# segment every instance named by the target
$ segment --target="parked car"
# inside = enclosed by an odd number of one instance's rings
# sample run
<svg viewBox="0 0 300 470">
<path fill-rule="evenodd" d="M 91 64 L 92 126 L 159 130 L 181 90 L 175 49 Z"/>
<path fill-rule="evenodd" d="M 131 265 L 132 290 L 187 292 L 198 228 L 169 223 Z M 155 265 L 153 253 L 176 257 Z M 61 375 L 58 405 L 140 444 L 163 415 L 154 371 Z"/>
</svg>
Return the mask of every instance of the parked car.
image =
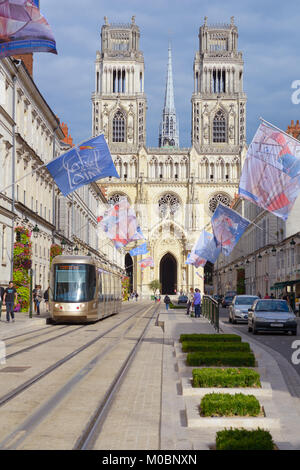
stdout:
<svg viewBox="0 0 300 470">
<path fill-rule="evenodd" d="M 223 297 L 223 295 L 220 295 L 216 294 L 214 295 L 213 296 L 214 300 L 216 300 L 219 304 L 222 303 Z"/>
<path fill-rule="evenodd" d="M 294 313 L 286 300 L 270 299 L 260 299 L 255 301 L 251 308 L 248 311 L 248 331 L 252 331 L 254 335 L 261 331 L 271 331 L 290 332 L 295 336 L 297 333 L 297 321 Z"/>
<path fill-rule="evenodd" d="M 188 297 L 185 295 L 180 295 L 178 299 L 178 304 L 186 304 L 188 301 Z"/>
<path fill-rule="evenodd" d="M 248 322 L 248 309 L 251 307 L 255 300 L 259 299 L 259 297 L 257 296 L 241 295 L 236 295 L 233 299 L 232 303 L 229 307 L 229 320 L 230 324 L 231 322 L 235 324 L 239 321 L 242 322 Z"/>
<path fill-rule="evenodd" d="M 231 304 L 235 295 L 236 294 L 225 294 L 224 298 L 222 302 L 222 307 L 226 308 L 227 307 Z"/>
</svg>

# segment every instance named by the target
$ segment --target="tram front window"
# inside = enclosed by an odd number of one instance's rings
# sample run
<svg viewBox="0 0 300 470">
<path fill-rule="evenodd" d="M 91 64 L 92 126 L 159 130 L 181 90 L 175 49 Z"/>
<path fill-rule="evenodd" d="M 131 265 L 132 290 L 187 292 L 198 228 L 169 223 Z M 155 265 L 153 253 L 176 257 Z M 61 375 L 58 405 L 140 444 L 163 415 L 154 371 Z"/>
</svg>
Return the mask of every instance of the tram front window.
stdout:
<svg viewBox="0 0 300 470">
<path fill-rule="evenodd" d="M 93 300 L 95 296 L 96 282 L 95 266 L 82 264 L 56 264 L 54 272 L 54 286 L 53 293 L 54 291 L 53 300 L 56 302 L 87 302 Z"/>
</svg>

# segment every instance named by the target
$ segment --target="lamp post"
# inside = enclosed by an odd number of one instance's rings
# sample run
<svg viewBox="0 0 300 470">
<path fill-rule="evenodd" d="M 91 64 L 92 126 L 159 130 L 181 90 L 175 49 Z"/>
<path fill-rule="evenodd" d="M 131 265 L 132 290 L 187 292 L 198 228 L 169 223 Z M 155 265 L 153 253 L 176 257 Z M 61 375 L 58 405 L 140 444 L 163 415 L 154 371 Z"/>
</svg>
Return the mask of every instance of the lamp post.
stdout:
<svg viewBox="0 0 300 470">
<path fill-rule="evenodd" d="M 74 251 L 75 256 L 78 256 L 79 250 L 78 246 L 76 245 L 73 251 Z"/>
</svg>

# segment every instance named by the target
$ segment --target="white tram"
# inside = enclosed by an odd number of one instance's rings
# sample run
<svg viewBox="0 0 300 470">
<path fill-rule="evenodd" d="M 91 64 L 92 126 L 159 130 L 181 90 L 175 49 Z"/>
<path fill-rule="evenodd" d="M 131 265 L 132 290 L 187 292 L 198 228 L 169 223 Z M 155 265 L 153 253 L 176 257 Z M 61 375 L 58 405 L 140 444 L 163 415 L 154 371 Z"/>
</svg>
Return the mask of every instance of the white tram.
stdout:
<svg viewBox="0 0 300 470">
<path fill-rule="evenodd" d="M 52 321 L 56 323 L 61 322 L 65 322 L 80 323 L 96 321 L 112 314 L 119 313 L 121 309 L 122 297 L 121 274 L 107 265 L 97 261 L 90 256 L 58 256 L 53 259 L 51 269 L 49 302 Z"/>
</svg>

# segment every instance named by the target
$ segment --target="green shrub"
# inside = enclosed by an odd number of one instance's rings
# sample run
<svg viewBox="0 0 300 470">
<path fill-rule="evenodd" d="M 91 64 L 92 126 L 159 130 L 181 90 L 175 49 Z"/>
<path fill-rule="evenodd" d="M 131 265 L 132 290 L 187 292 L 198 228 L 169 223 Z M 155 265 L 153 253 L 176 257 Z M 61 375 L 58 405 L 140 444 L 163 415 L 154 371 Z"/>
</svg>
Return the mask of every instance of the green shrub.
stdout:
<svg viewBox="0 0 300 470">
<path fill-rule="evenodd" d="M 227 429 L 217 432 L 216 437 L 216 449 L 219 450 L 274 450 L 274 443 L 271 436 L 270 432 L 259 428 L 255 430 L 236 429 Z"/>
<path fill-rule="evenodd" d="M 241 342 L 241 338 L 239 335 L 233 334 L 182 334 L 180 337 L 180 342 L 187 341 L 205 341 L 218 342 L 216 341 L 225 342 Z"/>
<path fill-rule="evenodd" d="M 251 395 L 245 395 L 241 393 L 233 395 L 229 394 L 213 393 L 204 396 L 201 401 L 200 405 L 201 415 L 206 417 L 211 416 L 257 416 L 261 413 L 261 409 L 260 404 L 255 396 Z"/>
<path fill-rule="evenodd" d="M 213 369 L 206 368 L 201 369 L 193 369 L 193 387 L 216 387 L 223 388 L 246 387 L 255 387 L 260 388 L 261 386 L 259 373 L 251 369 L 239 368 Z"/>
<path fill-rule="evenodd" d="M 200 366 L 202 365 L 207 366 L 237 366 L 255 367 L 255 355 L 251 352 L 243 352 L 241 351 L 237 352 L 211 351 L 209 352 L 191 352 L 187 354 L 187 366 Z"/>
<path fill-rule="evenodd" d="M 177 305 L 175 305 L 171 302 L 169 305 L 171 309 L 187 309 L 187 305 L 183 304 Z"/>
<path fill-rule="evenodd" d="M 235 342 L 216 342 L 204 341 L 200 342 L 194 341 L 183 341 L 182 344 L 182 351 L 184 352 L 205 351 L 203 352 L 210 351 L 243 351 L 248 352 L 250 351 L 250 347 L 249 343 Z"/>
</svg>

